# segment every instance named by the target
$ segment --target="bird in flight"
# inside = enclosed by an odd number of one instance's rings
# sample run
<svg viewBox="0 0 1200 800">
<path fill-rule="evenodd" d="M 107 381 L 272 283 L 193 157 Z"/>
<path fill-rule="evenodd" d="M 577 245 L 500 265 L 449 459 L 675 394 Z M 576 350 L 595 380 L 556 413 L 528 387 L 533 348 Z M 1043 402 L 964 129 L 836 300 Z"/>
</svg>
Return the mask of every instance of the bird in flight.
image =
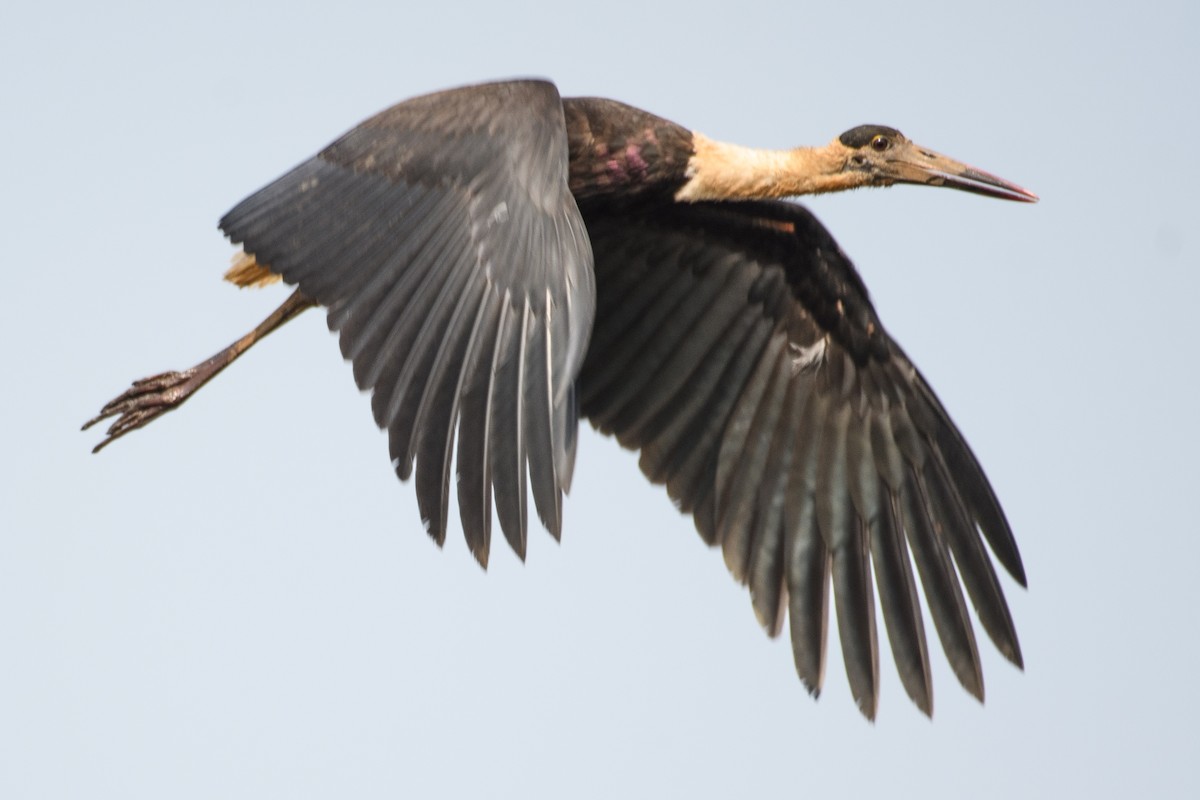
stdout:
<svg viewBox="0 0 1200 800">
<path fill-rule="evenodd" d="M 830 592 L 851 692 L 868 719 L 876 713 L 879 681 L 875 593 L 903 687 L 922 712 L 932 714 L 931 670 L 914 565 L 931 619 L 953 671 L 967 691 L 983 700 L 980 660 L 963 588 L 987 634 L 1007 659 L 1023 664 L 1017 637 L 992 558 L 1024 587 L 1025 573 L 1009 524 L 981 467 L 932 390 L 879 320 L 859 274 L 825 228 L 806 209 L 782 198 L 902 183 L 947 187 L 1003 199 L 1032 202 L 1037 196 L 1011 183 L 926 149 L 885 125 L 856 126 L 825 145 L 774 152 L 721 143 L 620 101 L 562 97 L 549 81 L 521 80 L 464 87 L 409 99 L 372 117 L 226 213 L 219 227 L 241 249 L 225 278 L 242 287 L 280 280 L 297 288 L 281 306 L 249 334 L 195 367 L 138 380 L 83 427 L 116 416 L 97 450 L 178 406 L 253 344 L 305 309 L 321 305 L 380 427 L 387 430 L 393 467 L 402 481 L 413 477 L 424 527 L 440 546 L 445 540 L 453 459 L 461 523 L 470 552 L 487 568 L 494 511 L 506 541 L 524 559 L 529 494 L 540 522 L 558 539 L 562 525 L 562 497 L 572 478 L 579 415 L 639 454 L 642 472 L 666 491 L 749 591 L 756 617 L 772 636 L 788 622 L 798 677 L 815 696 L 823 684 Z"/>
</svg>

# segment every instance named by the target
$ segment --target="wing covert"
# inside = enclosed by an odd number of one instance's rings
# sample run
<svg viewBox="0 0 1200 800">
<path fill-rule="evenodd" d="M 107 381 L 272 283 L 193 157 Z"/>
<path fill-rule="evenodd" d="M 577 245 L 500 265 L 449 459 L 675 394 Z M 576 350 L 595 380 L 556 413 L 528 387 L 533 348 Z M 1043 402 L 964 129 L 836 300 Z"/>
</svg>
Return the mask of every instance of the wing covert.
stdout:
<svg viewBox="0 0 1200 800">
<path fill-rule="evenodd" d="M 598 429 L 641 452 L 640 465 L 693 519 L 706 543 L 720 546 L 732 574 L 749 587 L 756 616 L 773 636 L 780 631 L 787 609 L 797 670 L 811 693 L 822 686 L 830 586 L 850 687 L 864 714 L 874 717 L 878 690 L 878 649 L 875 622 L 876 592 L 900 678 L 912 700 L 928 714 L 933 706 L 929 662 L 913 564 L 946 655 L 964 688 L 982 699 L 983 685 L 977 649 L 961 587 L 965 588 L 985 629 L 1007 659 L 1022 663 L 1016 633 L 984 542 L 1022 585 L 1025 579 L 1011 531 L 978 463 L 924 379 L 882 328 L 856 271 L 824 228 L 801 206 L 783 202 L 661 205 L 627 212 L 583 208 L 595 255 L 598 297 L 592 345 L 579 380 L 581 409 Z"/>
<path fill-rule="evenodd" d="M 315 156 L 237 205 L 220 222 L 221 229 L 250 255 L 328 309 L 328 320 L 362 390 L 371 390 L 374 419 L 388 431 L 393 467 L 404 481 L 415 471 L 417 496 L 429 534 L 441 544 L 445 536 L 452 450 L 457 437 L 459 506 L 467 540 L 478 561 L 487 566 L 493 498 L 504 534 L 523 559 L 526 540 L 526 486 L 530 484 L 539 518 L 556 537 L 561 528 L 561 495 L 570 485 L 577 415 L 573 385 L 587 347 L 595 305 L 591 248 L 582 220 L 567 186 L 567 144 L 561 100 L 552 83 L 517 81 L 468 87 L 411 99 L 368 119 Z"/>
</svg>

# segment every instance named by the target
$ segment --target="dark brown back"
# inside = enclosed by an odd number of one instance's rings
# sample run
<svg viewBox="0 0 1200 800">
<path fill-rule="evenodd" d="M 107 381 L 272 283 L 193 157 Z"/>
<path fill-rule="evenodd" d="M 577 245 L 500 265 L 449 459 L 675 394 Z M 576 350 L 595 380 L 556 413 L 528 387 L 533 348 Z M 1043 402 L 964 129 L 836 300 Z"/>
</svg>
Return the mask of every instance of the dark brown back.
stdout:
<svg viewBox="0 0 1200 800">
<path fill-rule="evenodd" d="M 655 195 L 669 197 L 685 183 L 688 161 L 693 153 L 692 133 L 684 127 L 626 104 L 604 98 L 565 98 L 563 104 L 570 152 L 569 187 L 576 199 L 582 201 L 616 195 L 630 199 L 644 199 Z"/>
</svg>

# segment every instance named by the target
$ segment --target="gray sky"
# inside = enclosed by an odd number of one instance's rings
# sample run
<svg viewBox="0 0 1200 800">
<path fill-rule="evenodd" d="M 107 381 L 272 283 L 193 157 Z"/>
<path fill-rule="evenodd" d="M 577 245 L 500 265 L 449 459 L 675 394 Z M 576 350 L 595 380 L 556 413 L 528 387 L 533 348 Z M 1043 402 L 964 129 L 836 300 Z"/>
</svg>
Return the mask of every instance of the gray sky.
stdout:
<svg viewBox="0 0 1200 800">
<path fill-rule="evenodd" d="M 0 142 L 7 160 L 0 200 L 8 306 L 0 321 L 5 378 L 0 533 L 0 796 L 16 798 L 755 796 L 1102 797 L 1195 795 L 1200 539 L 1195 510 L 1197 447 L 1195 309 L 1200 282 L 1197 4 L 998 3 L 979 13 L 956 3 L 717 4 L 561 4 L 550 14 L 520 3 L 287 3 L 251 10 L 241 3 L 46 6 L 5 9 L 0 27 Z M 600 94 L 630 102 L 721 139 L 766 147 L 821 143 L 859 122 L 893 124 L 921 143 L 1030 187 L 1044 199 L 1032 207 L 910 187 L 807 201 L 860 267 L 884 322 L 928 377 L 984 464 L 1016 531 L 1031 581 L 1028 593 L 1005 580 L 1028 666 L 1021 674 L 981 640 L 988 697 L 982 708 L 959 688 L 938 651 L 932 723 L 907 702 L 887 654 L 878 723 L 865 723 L 851 701 L 837 648 L 830 655 L 826 690 L 815 704 L 797 682 L 786 640 L 768 641 L 722 562 L 614 442 L 584 433 L 561 546 L 532 530 L 527 565 L 498 546 L 484 575 L 455 531 L 441 553 L 423 535 L 412 491 L 390 473 L 386 444 L 319 314 L 304 315 L 245 358 L 181 410 L 94 458 L 79 424 L 135 377 L 191 365 L 246 331 L 285 297 L 283 288 L 241 293 L 219 281 L 232 250 L 214 226 L 222 212 L 368 115 L 411 94 L 516 74 L 554 77 L 564 94 Z"/>
</svg>

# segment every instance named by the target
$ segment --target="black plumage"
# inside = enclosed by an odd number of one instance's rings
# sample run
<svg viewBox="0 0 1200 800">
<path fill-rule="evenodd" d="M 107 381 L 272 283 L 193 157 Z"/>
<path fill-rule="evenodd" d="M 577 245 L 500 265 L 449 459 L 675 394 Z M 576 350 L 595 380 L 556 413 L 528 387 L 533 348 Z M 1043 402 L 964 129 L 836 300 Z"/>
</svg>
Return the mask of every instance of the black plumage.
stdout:
<svg viewBox="0 0 1200 800">
<path fill-rule="evenodd" d="M 197 368 L 136 384 L 97 417 L 120 415 L 103 445 L 177 405 L 257 339 L 308 305 L 322 305 L 380 426 L 388 431 L 393 466 L 401 480 L 413 476 L 424 525 L 439 544 L 445 540 L 454 448 L 459 509 L 469 550 L 487 566 L 493 504 L 505 538 L 523 559 L 527 545 L 527 492 L 544 527 L 560 536 L 563 492 L 570 487 L 579 414 L 641 455 L 641 469 L 693 518 L 704 542 L 720 547 L 733 577 L 748 585 L 757 619 L 775 636 L 788 617 L 798 675 L 814 694 L 822 687 L 830 587 L 851 689 L 864 714 L 875 715 L 879 675 L 875 594 L 903 686 L 922 711 L 931 712 L 932 692 L 918 583 L 949 661 L 965 689 L 983 698 L 979 659 L 962 586 L 988 634 L 1007 659 L 1022 663 L 1016 633 L 984 541 L 1018 583 L 1026 581 L 1012 532 L 979 464 L 924 379 L 884 329 L 856 270 L 823 226 L 804 207 L 770 197 L 899 182 L 932 183 L 1014 199 L 1033 199 L 1020 188 L 916 147 L 891 128 L 860 125 L 824 148 L 770 156 L 710 142 L 669 121 L 608 99 L 561 99 L 551 83 L 520 81 L 468 87 L 409 100 L 368 120 L 225 214 L 220 227 L 258 266 L 299 289 L 273 323 Z M 795 175 L 777 181 L 781 163 Z"/>
<path fill-rule="evenodd" d="M 811 214 L 792 203 L 772 202 L 639 208 L 634 215 L 585 215 L 596 259 L 597 313 L 592 345 L 580 376 L 581 410 L 601 431 L 642 452 L 641 466 L 695 521 L 705 542 L 721 546 L 734 577 L 749 584 L 757 614 L 768 630 L 777 630 L 782 586 L 791 597 L 796 664 L 809 689 L 819 690 L 825 579 L 831 574 L 842 641 L 855 698 L 873 710 L 877 683 L 871 565 L 880 590 L 884 619 L 904 685 L 919 707 L 930 708 L 929 665 L 908 551 L 910 541 L 926 586 L 927 602 L 956 672 L 968 690 L 982 697 L 977 654 L 950 559 L 954 560 L 989 632 L 1004 655 L 1020 664 L 1017 636 L 975 527 L 979 524 L 1001 560 L 1024 581 L 1011 531 L 991 494 L 982 470 L 924 380 L 882 328 L 854 268 Z M 680 297 L 649 300 L 662 310 L 638 337 L 618 312 L 651 272 Z M 820 323 L 838 305 L 855 313 L 834 314 L 838 325 Z M 649 343 L 667 343 L 657 357 Z M 947 464 L 957 467 L 951 483 Z"/>
</svg>

